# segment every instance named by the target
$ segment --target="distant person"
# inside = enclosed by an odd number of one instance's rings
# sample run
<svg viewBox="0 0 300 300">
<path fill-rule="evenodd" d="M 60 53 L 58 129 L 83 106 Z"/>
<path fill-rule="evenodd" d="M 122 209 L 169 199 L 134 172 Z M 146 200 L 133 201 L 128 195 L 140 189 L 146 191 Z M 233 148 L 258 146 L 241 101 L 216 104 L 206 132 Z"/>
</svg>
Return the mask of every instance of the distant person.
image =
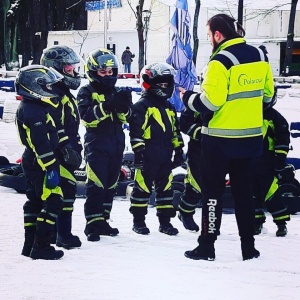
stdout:
<svg viewBox="0 0 300 300">
<path fill-rule="evenodd" d="M 86 64 L 86 72 L 90 83 L 80 88 L 77 98 L 79 111 L 83 124 L 86 128 L 86 132 L 84 138 L 84 148 L 86 163 L 86 172 L 87 176 L 86 187 L 86 199 L 84 210 L 86 220 L 85 233 L 89 242 L 99 241 L 101 235 L 111 236 L 115 236 L 119 234 L 119 229 L 110 227 L 109 221 L 121 167 L 125 145 L 125 136 L 122 125 L 130 118 L 131 114 L 132 95 L 128 89 L 119 89 L 115 87 L 119 68 L 117 58 L 112 52 L 103 48 L 91 51 L 88 56 Z"/>
<path fill-rule="evenodd" d="M 133 216 L 133 229 L 136 233 L 144 235 L 150 233 L 149 229 L 146 225 L 145 220 L 148 210 L 148 204 L 152 191 L 153 183 L 155 188 L 155 201 L 160 232 L 169 235 L 177 235 L 178 231 L 169 221 L 176 216 L 176 211 L 173 205 L 172 172 L 172 159 L 173 151 L 175 152 L 173 161 L 176 165 L 180 165 L 183 161 L 183 140 L 179 129 L 177 115 L 174 107 L 168 100 L 172 95 L 174 91 L 174 76 L 175 72 L 174 68 L 166 63 L 154 63 L 144 67 L 141 72 L 141 82 L 143 90 L 140 100 L 133 105 L 133 117 L 130 122 L 130 140 L 134 156 L 135 175 L 133 191 L 130 198 L 131 204 L 130 211 Z"/>
<path fill-rule="evenodd" d="M 255 215 L 251 181 L 251 170 L 253 158 L 262 153 L 263 139 L 263 102 L 271 102 L 274 91 L 274 85 L 271 67 L 263 51 L 247 44 L 243 37 L 245 33 L 240 24 L 233 18 L 225 14 L 218 14 L 209 19 L 207 26 L 208 35 L 213 49 L 202 84 L 202 93 L 197 93 L 179 88 L 184 104 L 192 110 L 202 113 L 203 118 L 200 161 L 201 165 L 200 176 L 200 184 L 203 197 L 202 202 L 202 226 L 197 248 L 193 250 L 184 252 L 186 257 L 197 260 L 215 260 L 215 250 L 214 245 L 220 228 L 222 213 L 222 196 L 225 190 L 225 176 L 229 173 L 232 193 L 235 203 L 235 212 L 241 243 L 241 247 L 243 260 L 256 258 L 261 254 L 255 249 L 254 240 L 254 219 Z"/>
<path fill-rule="evenodd" d="M 274 108 L 277 99 L 275 91 L 272 101 L 264 106 L 264 110 L 263 115 L 264 119 L 263 128 L 264 137 L 263 152 L 261 156 L 254 158 L 253 163 L 252 179 L 253 193 L 255 201 L 255 234 L 260 234 L 262 230 L 266 217 L 264 211 L 265 206 L 273 218 L 273 221 L 277 226 L 276 236 L 282 237 L 287 234 L 286 222 L 290 220 L 290 215 L 287 207 L 282 198 L 282 194 L 280 191 L 280 184 L 289 183 L 294 179 L 294 168 L 290 165 L 286 165 L 286 159 L 289 149 L 290 138 L 289 125 L 285 118 Z"/>
<path fill-rule="evenodd" d="M 60 250 L 56 250 L 50 244 L 51 235 L 55 228 L 56 220 L 63 207 L 63 196 L 60 184 L 60 167 L 58 158 L 56 154 L 58 149 L 59 140 L 58 133 L 55 123 L 48 110 L 49 106 L 58 107 L 59 86 L 63 78 L 59 73 L 44 66 L 40 65 L 33 65 L 22 68 L 17 75 L 15 83 L 17 94 L 23 97 L 16 114 L 16 124 L 21 143 L 25 146 L 25 150 L 22 156 L 22 166 L 26 179 L 27 186 L 26 191 L 27 200 L 23 206 L 24 216 L 25 242 L 22 251 L 22 255 L 36 259 L 53 260 L 61 258 L 65 253 Z"/>
<path fill-rule="evenodd" d="M 128 45 L 123 53 L 121 59 L 124 66 L 124 72 L 127 73 L 131 73 L 131 64 L 135 55 L 130 51 L 130 47 Z"/>
<path fill-rule="evenodd" d="M 78 236 L 72 234 L 72 216 L 74 208 L 74 204 L 76 197 L 76 180 L 74 173 L 80 166 L 82 160 L 81 153 L 83 149 L 78 131 L 79 131 L 80 118 L 77 106 L 77 101 L 70 90 L 76 90 L 80 86 L 81 80 L 80 76 L 76 69 L 80 61 L 80 57 L 69 47 L 61 45 L 57 45 L 44 49 L 41 59 L 41 64 L 54 69 L 60 73 L 63 77 L 61 88 L 61 93 L 59 99 L 59 107 L 50 111 L 51 116 L 54 117 L 59 135 L 59 146 L 58 157 L 60 161 L 61 169 L 61 185 L 64 197 L 64 205 L 62 213 L 57 217 L 57 234 L 54 238 L 56 245 L 68 249 L 76 248 L 81 246 L 81 242 Z"/>
</svg>

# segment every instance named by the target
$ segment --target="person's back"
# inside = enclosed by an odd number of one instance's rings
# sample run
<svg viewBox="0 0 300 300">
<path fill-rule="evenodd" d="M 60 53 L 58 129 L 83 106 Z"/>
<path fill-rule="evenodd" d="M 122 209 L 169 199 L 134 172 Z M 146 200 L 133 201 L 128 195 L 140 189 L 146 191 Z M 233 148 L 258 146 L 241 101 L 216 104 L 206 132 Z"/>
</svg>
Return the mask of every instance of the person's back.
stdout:
<svg viewBox="0 0 300 300">
<path fill-rule="evenodd" d="M 222 198 L 225 188 L 225 175 L 229 173 L 233 197 L 235 201 L 235 212 L 241 241 L 242 255 L 244 260 L 255 258 L 261 254 L 254 247 L 253 227 L 254 223 L 254 204 L 251 186 L 251 167 L 253 157 L 260 155 L 262 151 L 263 130 L 262 107 L 263 102 L 270 102 L 274 92 L 274 86 L 272 72 L 266 56 L 261 50 L 246 44 L 243 37 L 245 33 L 242 27 L 232 18 L 225 14 L 219 14 L 212 17 L 207 24 L 208 33 L 213 49 L 213 53 L 209 61 L 202 86 L 203 91 L 199 94 L 180 88 L 184 104 L 194 111 L 202 112 L 203 116 L 201 148 L 201 159 L 200 184 L 203 196 L 202 217 L 202 231 L 198 240 L 199 246 L 193 250 L 185 252 L 186 257 L 193 259 L 215 260 L 214 244 L 221 224 L 222 206 Z"/>
<path fill-rule="evenodd" d="M 213 139 L 222 144 L 230 157 L 253 157 L 259 155 L 261 151 L 262 133 L 262 111 L 261 104 L 264 96 L 266 85 L 269 90 L 269 95 L 265 95 L 267 102 L 272 94 L 272 76 L 270 66 L 265 55 L 255 47 L 246 44 L 244 38 L 236 38 L 224 42 L 219 46 L 218 50 L 212 57 L 208 66 L 207 75 L 202 83 L 203 97 L 207 98 L 212 106 L 212 110 L 214 114 L 204 116 L 202 130 L 203 138 Z"/>
</svg>

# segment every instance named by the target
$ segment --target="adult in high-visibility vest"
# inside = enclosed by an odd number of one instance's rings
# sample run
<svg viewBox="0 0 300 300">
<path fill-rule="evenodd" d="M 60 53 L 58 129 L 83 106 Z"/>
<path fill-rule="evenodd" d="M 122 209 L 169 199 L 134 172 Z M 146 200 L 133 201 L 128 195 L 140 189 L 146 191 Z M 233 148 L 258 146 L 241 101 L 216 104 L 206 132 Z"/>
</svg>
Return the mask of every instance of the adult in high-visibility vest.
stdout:
<svg viewBox="0 0 300 300">
<path fill-rule="evenodd" d="M 203 196 L 202 219 L 202 227 L 200 236 L 198 240 L 199 245 L 194 250 L 185 252 L 185 256 L 192 259 L 215 260 L 214 244 L 217 238 L 217 233 L 220 228 L 222 212 L 222 195 L 225 189 L 225 175 L 229 173 L 232 191 L 235 202 L 235 211 L 241 243 L 243 261 L 257 257 L 261 254 L 254 247 L 254 203 L 251 190 L 251 166 L 253 158 L 261 154 L 263 137 L 262 129 L 263 119 L 263 102 L 271 101 L 274 91 L 274 86 L 272 72 L 267 57 L 261 49 L 248 45 L 243 37 L 246 31 L 231 17 L 225 14 L 219 14 L 212 17 L 207 24 L 208 33 L 213 49 L 213 53 L 208 64 L 202 85 L 202 93 L 196 93 L 180 88 L 184 104 L 192 110 L 202 113 L 203 122 L 202 126 L 201 161 L 200 184 Z"/>
</svg>

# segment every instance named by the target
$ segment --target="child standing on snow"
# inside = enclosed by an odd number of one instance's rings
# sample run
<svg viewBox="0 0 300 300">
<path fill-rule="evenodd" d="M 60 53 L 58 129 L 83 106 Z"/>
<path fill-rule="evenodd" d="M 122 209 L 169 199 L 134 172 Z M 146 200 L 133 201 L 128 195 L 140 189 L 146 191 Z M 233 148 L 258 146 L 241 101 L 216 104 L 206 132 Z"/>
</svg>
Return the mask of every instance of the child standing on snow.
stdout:
<svg viewBox="0 0 300 300">
<path fill-rule="evenodd" d="M 143 92 L 140 100 L 133 105 L 134 114 L 130 124 L 130 138 L 132 148 L 135 154 L 134 162 L 136 170 L 135 175 L 135 179 L 133 191 L 130 199 L 131 203 L 130 211 L 133 215 L 133 231 L 139 234 L 148 234 L 150 231 L 145 222 L 145 217 L 147 213 L 148 202 L 152 191 L 152 185 L 155 184 L 157 214 L 160 224 L 159 231 L 169 235 L 174 235 L 178 234 L 178 230 L 171 225 L 170 219 L 176 216 L 176 212 L 172 202 L 173 198 L 172 181 L 172 154 L 175 150 L 174 161 L 178 166 L 183 160 L 183 141 L 179 129 L 177 117 L 175 109 L 168 100 L 174 92 L 174 76 L 175 72 L 172 66 L 165 63 L 155 63 L 150 65 L 145 66 L 141 72 L 141 77 Z"/>
</svg>

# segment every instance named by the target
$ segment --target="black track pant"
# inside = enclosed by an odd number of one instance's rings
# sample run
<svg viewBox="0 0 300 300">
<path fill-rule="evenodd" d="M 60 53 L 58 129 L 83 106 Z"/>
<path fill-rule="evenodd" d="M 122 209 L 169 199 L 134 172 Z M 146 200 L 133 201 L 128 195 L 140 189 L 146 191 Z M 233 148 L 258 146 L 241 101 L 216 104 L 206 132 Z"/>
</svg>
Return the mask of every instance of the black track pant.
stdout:
<svg viewBox="0 0 300 300">
<path fill-rule="evenodd" d="M 251 189 L 251 170 L 252 158 L 230 158 L 225 155 L 221 148 L 206 143 L 202 143 L 201 156 L 201 168 L 200 181 L 203 197 L 202 201 L 203 205 L 202 212 L 202 226 L 201 235 L 203 240 L 207 242 L 214 242 L 217 238 L 217 233 L 220 227 L 222 214 L 222 196 L 225 190 L 225 176 L 229 172 L 231 186 L 231 190 L 235 203 L 235 213 L 240 237 L 242 242 L 249 243 L 253 243 L 254 223 L 254 202 Z"/>
</svg>

